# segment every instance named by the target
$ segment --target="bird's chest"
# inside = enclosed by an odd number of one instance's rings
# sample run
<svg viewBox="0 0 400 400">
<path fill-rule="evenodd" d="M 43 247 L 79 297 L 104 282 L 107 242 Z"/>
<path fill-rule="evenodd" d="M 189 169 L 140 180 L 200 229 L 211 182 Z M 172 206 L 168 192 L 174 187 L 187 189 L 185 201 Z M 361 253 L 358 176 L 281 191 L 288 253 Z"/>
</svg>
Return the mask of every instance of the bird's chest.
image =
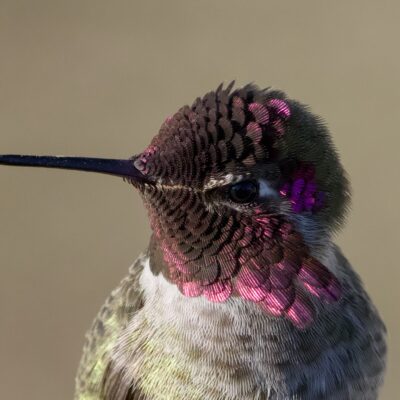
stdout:
<svg viewBox="0 0 400 400">
<path fill-rule="evenodd" d="M 128 327 L 129 335 L 129 351 L 124 351 L 124 357 L 135 356 L 130 359 L 126 359 L 125 364 L 130 366 L 132 376 L 138 377 L 143 391 L 157 399 L 245 399 L 266 398 L 261 396 L 268 388 L 268 380 L 277 382 L 284 379 L 286 366 L 293 363 L 292 352 L 295 350 L 288 340 L 282 340 L 284 333 L 281 328 L 271 326 L 267 329 L 265 316 L 252 304 L 246 305 L 240 300 L 233 299 L 225 304 L 214 304 L 202 298 L 187 298 L 181 295 L 178 290 L 160 277 L 155 277 L 145 269 L 142 279 L 145 290 L 145 305 Z M 290 322 L 283 325 L 290 327 Z M 260 397 L 255 396 L 259 391 Z"/>
<path fill-rule="evenodd" d="M 263 399 L 266 386 L 265 377 L 269 375 L 275 380 L 280 380 L 284 374 L 284 362 L 277 368 L 273 367 L 273 362 L 280 363 L 282 359 L 289 363 L 289 354 L 282 344 L 266 336 L 254 336 L 251 326 L 257 325 L 257 321 L 240 322 L 230 312 L 218 313 L 214 304 L 205 304 L 199 310 L 196 304 L 188 310 L 183 305 L 166 303 L 162 305 L 153 305 L 151 310 L 143 309 L 142 315 L 137 315 L 137 325 L 131 337 L 131 351 L 136 354 L 134 375 L 139 377 L 141 389 L 151 398 L 160 399 L 250 399 Z M 272 352 L 267 350 L 273 347 L 277 348 L 273 352 L 281 353 L 279 357 L 273 360 Z"/>
<path fill-rule="evenodd" d="M 118 360 L 128 376 L 134 376 L 142 391 L 151 399 L 192 399 L 251 400 L 258 399 L 313 399 L 318 392 L 325 399 L 348 398 L 344 397 L 329 397 L 325 392 L 335 384 L 332 380 L 332 370 L 344 371 L 352 367 L 349 361 L 354 355 L 333 344 L 338 343 L 343 333 L 332 324 L 324 330 L 316 329 L 310 332 L 299 331 L 289 321 L 269 317 L 255 305 L 236 298 L 221 304 L 212 303 L 203 298 L 187 298 L 160 276 L 155 277 L 146 269 L 141 280 L 145 291 L 145 305 L 128 326 L 119 347 Z"/>
</svg>

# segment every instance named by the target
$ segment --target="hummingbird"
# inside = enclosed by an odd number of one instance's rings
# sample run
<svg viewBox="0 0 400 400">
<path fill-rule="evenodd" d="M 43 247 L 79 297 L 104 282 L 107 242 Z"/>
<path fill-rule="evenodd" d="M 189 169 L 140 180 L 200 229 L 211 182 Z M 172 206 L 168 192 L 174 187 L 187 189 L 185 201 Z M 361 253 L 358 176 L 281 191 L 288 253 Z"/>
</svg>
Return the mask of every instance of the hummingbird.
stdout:
<svg viewBox="0 0 400 400">
<path fill-rule="evenodd" d="M 149 246 L 130 268 L 128 275 L 106 300 L 87 335 L 76 379 L 75 400 L 273 400 L 376 400 L 384 374 L 386 354 L 386 329 L 359 277 L 334 241 L 334 235 L 343 225 L 350 198 L 349 183 L 326 125 L 303 104 L 274 89 L 261 89 L 252 83 L 236 89 L 233 82 L 226 87 L 222 85 L 167 118 L 150 144 L 141 154 L 128 159 L 6 155 L 0 156 L 0 164 L 71 169 L 103 173 L 121 177 L 139 192 L 147 209 L 152 230 Z"/>
</svg>

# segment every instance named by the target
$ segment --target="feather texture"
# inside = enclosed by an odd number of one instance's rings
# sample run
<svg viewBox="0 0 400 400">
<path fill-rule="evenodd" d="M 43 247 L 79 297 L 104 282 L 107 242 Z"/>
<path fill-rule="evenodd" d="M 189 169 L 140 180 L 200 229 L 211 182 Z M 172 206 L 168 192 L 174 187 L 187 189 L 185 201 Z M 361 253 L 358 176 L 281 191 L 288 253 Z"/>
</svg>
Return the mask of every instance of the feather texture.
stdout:
<svg viewBox="0 0 400 400">
<path fill-rule="evenodd" d="M 165 400 L 312 400 L 376 400 L 384 369 L 386 352 L 385 328 L 354 271 L 331 241 L 332 234 L 342 224 L 349 197 L 347 179 L 326 128 L 307 108 L 278 91 L 258 89 L 254 84 L 233 90 L 233 84 L 224 90 L 222 84 L 217 90 L 197 99 L 192 106 L 185 106 L 166 119 L 158 134 L 144 152 L 131 160 L 143 179 L 130 179 L 131 183 L 140 191 L 148 211 L 153 233 L 147 256 L 140 259 L 129 275 L 113 293 L 95 321 L 88 338 L 78 375 L 76 399 L 127 400 L 140 399 Z"/>
<path fill-rule="evenodd" d="M 287 320 L 270 317 L 253 304 L 240 298 L 233 298 L 224 303 L 214 303 L 201 298 L 188 299 L 160 275 L 154 276 L 147 260 L 143 259 L 136 266 L 140 279 L 129 277 L 116 291 L 114 300 L 105 307 L 114 315 L 125 309 L 126 318 L 103 356 L 106 366 L 97 377 L 90 373 L 98 356 L 104 336 L 100 336 L 95 323 L 90 334 L 91 342 L 98 343 L 93 354 L 87 346 L 78 378 L 76 399 L 126 400 L 141 399 L 164 400 L 252 400 L 256 399 L 297 400 L 315 399 L 324 400 L 375 400 L 384 369 L 386 349 L 384 327 L 355 273 L 339 251 L 335 249 L 326 264 L 335 269 L 343 284 L 343 295 L 339 303 L 322 307 L 316 303 L 319 318 L 308 330 L 298 330 Z M 130 308 L 131 301 L 124 288 L 128 282 L 133 284 L 140 299 L 141 307 Z"/>
</svg>

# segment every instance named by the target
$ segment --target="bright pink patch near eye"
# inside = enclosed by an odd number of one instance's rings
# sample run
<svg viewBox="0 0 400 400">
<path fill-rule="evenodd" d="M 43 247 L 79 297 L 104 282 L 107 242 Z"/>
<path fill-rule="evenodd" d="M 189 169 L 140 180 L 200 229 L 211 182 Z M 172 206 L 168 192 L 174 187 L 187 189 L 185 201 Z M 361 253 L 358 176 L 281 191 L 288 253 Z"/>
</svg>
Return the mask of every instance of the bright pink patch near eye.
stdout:
<svg viewBox="0 0 400 400">
<path fill-rule="evenodd" d="M 295 170 L 289 182 L 285 182 L 279 190 L 280 195 L 289 199 L 292 205 L 292 209 L 296 214 L 305 211 L 317 212 L 324 206 L 325 200 L 325 193 L 318 190 L 315 174 L 315 167 L 312 165 L 303 163 Z"/>
</svg>

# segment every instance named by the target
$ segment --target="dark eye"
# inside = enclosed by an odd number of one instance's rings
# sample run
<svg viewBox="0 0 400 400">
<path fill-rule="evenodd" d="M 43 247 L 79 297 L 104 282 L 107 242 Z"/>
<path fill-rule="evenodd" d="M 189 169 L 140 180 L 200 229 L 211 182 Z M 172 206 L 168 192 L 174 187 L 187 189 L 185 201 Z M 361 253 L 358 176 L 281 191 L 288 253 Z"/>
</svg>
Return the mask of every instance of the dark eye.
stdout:
<svg viewBox="0 0 400 400">
<path fill-rule="evenodd" d="M 236 203 L 250 203 L 255 200 L 258 196 L 259 188 L 257 183 L 250 181 L 243 181 L 235 184 L 230 187 L 229 194 L 231 200 Z"/>
</svg>

